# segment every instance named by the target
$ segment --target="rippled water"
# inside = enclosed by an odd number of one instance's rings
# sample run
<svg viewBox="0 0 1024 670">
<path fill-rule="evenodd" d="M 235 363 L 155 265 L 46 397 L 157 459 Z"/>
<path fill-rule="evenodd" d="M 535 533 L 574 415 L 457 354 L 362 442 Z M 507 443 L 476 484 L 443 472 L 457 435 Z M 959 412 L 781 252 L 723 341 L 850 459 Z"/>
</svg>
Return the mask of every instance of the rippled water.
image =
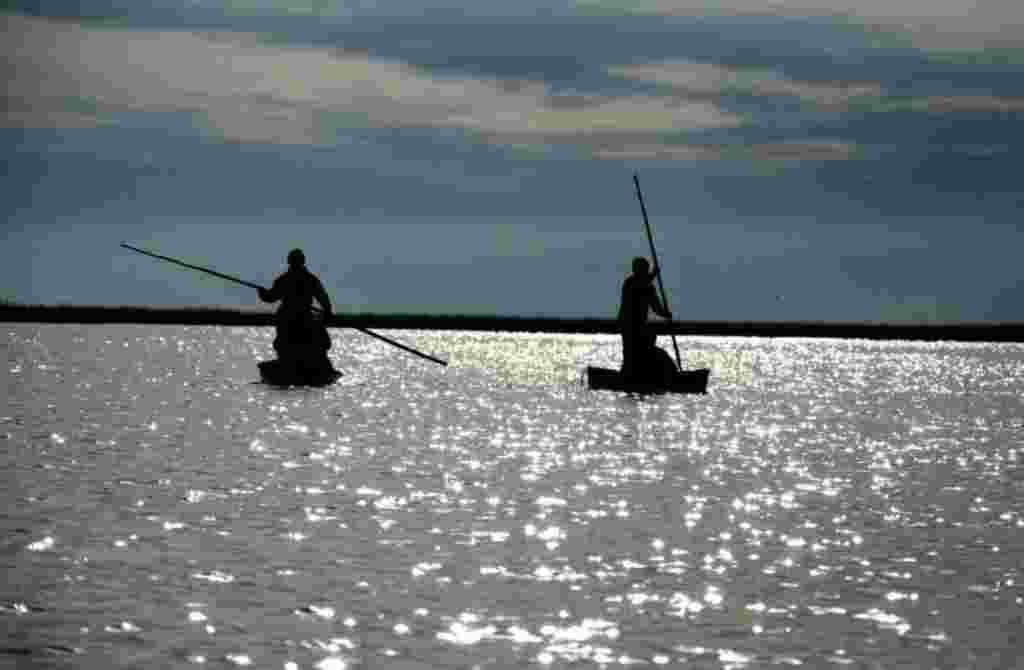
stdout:
<svg viewBox="0 0 1024 670">
<path fill-rule="evenodd" d="M 3 511 L 0 663 L 21 667 L 494 668 L 684 667 L 689 668 L 1014 668 L 1024 645 L 1024 470 L 1024 346 L 713 338 L 680 339 L 688 365 L 713 367 L 708 396 L 641 397 L 582 390 L 579 371 L 587 364 L 618 365 L 616 337 L 391 331 L 423 351 L 451 357 L 449 369 L 427 363 L 353 331 L 334 331 L 333 359 L 347 376 L 328 390 L 280 390 L 256 383 L 255 359 L 270 357 L 270 329 L 7 324 L 0 331 L 7 400 L 1 411 Z"/>
</svg>

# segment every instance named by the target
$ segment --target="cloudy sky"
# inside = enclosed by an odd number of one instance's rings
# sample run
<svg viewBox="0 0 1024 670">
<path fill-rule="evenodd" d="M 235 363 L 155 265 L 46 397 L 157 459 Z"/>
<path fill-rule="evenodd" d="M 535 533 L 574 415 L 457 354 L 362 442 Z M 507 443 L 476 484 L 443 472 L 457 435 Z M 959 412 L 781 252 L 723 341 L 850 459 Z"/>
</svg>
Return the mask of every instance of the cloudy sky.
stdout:
<svg viewBox="0 0 1024 670">
<path fill-rule="evenodd" d="M 0 14 L 0 160 L 2 164 L 0 298 L 26 303 L 258 306 L 255 292 L 133 254 L 117 245 L 126 242 L 265 284 L 282 270 L 288 248 L 302 246 L 340 311 L 612 317 L 631 257 L 649 252 L 631 175 L 639 174 L 673 311 L 679 319 L 875 321 L 1024 320 L 1024 201 L 1018 156 L 1024 145 L 1024 4 L 1017 0 L 597 0 L 432 2 L 339 0 L 165 0 L 143 3 L 14 0 Z"/>
</svg>

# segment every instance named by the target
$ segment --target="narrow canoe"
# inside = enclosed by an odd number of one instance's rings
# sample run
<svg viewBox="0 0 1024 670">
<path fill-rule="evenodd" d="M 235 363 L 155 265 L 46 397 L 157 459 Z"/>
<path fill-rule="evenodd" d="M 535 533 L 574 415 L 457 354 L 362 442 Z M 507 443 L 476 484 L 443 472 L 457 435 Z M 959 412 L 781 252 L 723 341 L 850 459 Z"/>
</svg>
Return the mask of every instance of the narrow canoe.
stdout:
<svg viewBox="0 0 1024 670">
<path fill-rule="evenodd" d="M 617 370 L 588 366 L 587 371 L 587 380 L 589 388 L 595 390 L 608 390 L 638 393 L 706 393 L 707 384 L 710 373 L 709 369 L 686 370 L 677 373 L 671 384 L 666 387 L 660 384 L 642 383 L 632 383 L 625 381 Z"/>
<path fill-rule="evenodd" d="M 325 386 L 333 383 L 343 375 L 330 365 L 314 370 L 303 370 L 290 366 L 283 365 L 279 359 L 269 361 L 263 361 L 258 364 L 262 380 L 266 383 L 276 386 Z"/>
</svg>

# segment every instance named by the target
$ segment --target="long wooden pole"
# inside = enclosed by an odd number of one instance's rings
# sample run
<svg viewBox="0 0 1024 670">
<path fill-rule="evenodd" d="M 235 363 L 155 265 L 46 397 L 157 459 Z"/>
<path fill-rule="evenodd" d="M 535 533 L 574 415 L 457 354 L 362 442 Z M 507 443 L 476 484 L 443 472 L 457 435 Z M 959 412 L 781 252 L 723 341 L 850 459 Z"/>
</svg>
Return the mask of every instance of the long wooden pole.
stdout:
<svg viewBox="0 0 1024 670">
<path fill-rule="evenodd" d="M 255 289 L 265 288 L 254 283 L 243 280 L 239 278 L 199 266 L 190 264 L 176 259 L 140 249 L 122 242 L 120 246 L 148 256 L 202 272 L 236 283 Z"/>
<path fill-rule="evenodd" d="M 240 279 L 240 278 L 225 274 L 206 268 L 188 263 L 166 256 L 147 251 L 122 243 L 120 246 L 145 255 L 212 275 L 238 284 L 257 289 L 265 288 L 260 285 Z M 416 350 L 408 346 L 396 341 L 363 328 L 352 326 L 351 327 L 365 334 L 378 339 L 398 348 L 430 361 L 446 366 L 448 362 Z"/>
<path fill-rule="evenodd" d="M 661 296 L 662 303 L 665 308 L 669 309 L 660 271 L 661 267 L 658 261 L 651 231 L 649 224 L 647 212 L 639 183 L 638 176 L 634 174 L 633 179 L 641 208 L 647 235 L 655 268 L 659 269 L 656 277 Z M 682 370 L 680 354 L 674 333 L 671 333 L 671 336 L 677 364 L 677 369 Z"/>
</svg>

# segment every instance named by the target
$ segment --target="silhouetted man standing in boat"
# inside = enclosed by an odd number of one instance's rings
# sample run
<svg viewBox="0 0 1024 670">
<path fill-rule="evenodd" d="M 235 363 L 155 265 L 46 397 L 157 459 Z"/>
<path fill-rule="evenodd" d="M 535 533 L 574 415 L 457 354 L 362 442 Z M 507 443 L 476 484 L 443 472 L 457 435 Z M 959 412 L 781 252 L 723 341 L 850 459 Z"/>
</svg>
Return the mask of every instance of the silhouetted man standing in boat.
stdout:
<svg viewBox="0 0 1024 670">
<path fill-rule="evenodd" d="M 632 274 L 623 282 L 621 302 L 618 316 L 623 348 L 623 362 L 621 373 L 626 380 L 638 382 L 661 381 L 666 370 L 656 347 L 656 335 L 648 324 L 648 313 L 650 309 L 660 316 L 671 319 L 671 312 L 661 303 L 653 284 L 659 269 L 652 271 L 646 258 L 638 257 L 632 260 Z"/>
<path fill-rule="evenodd" d="M 326 327 L 326 322 L 332 312 L 331 302 L 320 280 L 305 267 L 305 257 L 301 249 L 292 249 L 287 256 L 289 270 L 276 278 L 270 290 L 258 289 L 260 299 L 266 302 L 283 301 L 277 311 L 277 335 L 274 342 L 274 347 L 280 360 L 312 366 L 331 366 L 327 356 L 331 343 Z M 312 303 L 314 297 L 324 310 L 321 317 L 313 316 Z"/>
</svg>

